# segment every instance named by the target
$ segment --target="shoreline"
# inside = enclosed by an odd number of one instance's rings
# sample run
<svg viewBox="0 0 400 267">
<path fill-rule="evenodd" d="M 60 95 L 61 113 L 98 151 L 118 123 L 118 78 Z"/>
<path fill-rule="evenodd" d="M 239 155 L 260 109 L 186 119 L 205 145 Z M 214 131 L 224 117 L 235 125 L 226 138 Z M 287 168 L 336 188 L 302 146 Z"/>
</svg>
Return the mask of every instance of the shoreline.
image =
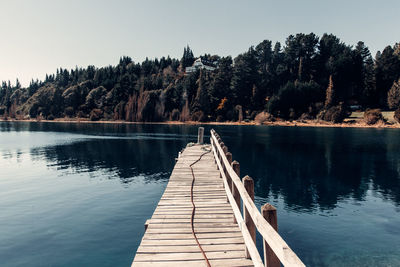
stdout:
<svg viewBox="0 0 400 267">
<path fill-rule="evenodd" d="M 184 122 L 178 121 L 151 122 L 133 122 L 121 120 L 102 120 L 96 121 L 84 120 L 65 118 L 58 118 L 60 119 L 49 120 L 23 119 L 19 120 L 15 119 L 7 119 L 9 120 L 0 119 L 0 122 L 33 122 L 66 123 L 73 123 L 96 124 L 150 124 L 173 125 L 257 125 L 253 122 L 241 122 L 243 123 L 235 122 L 206 122 L 188 121 Z"/>
<path fill-rule="evenodd" d="M 0 118 L 0 122 L 34 122 L 57 123 L 80 123 L 103 124 L 150 124 L 173 125 L 237 125 L 250 126 L 254 125 L 259 126 L 271 126 L 294 127 L 301 127 L 342 128 L 375 128 L 380 129 L 385 128 L 396 129 L 400 129 L 400 123 L 391 124 L 387 124 L 379 123 L 372 125 L 368 125 L 362 122 L 349 123 L 344 122 L 340 123 L 333 123 L 322 121 L 316 121 L 314 120 L 298 122 L 300 121 L 284 121 L 266 122 L 261 124 L 254 121 L 246 122 L 204 122 L 188 121 L 184 122 L 176 121 L 152 122 L 132 122 L 119 120 L 101 121 L 95 121 L 85 120 L 66 118 L 57 118 L 59 119 L 49 120 L 23 119 L 22 120 L 12 119 L 5 120 Z"/>
</svg>

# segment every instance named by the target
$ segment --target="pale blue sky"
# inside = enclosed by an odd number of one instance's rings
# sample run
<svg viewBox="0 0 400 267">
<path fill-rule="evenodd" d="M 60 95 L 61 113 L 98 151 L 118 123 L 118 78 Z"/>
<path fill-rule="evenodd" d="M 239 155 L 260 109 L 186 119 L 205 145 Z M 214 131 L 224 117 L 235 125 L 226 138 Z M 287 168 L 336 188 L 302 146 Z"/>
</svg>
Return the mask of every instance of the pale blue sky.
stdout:
<svg viewBox="0 0 400 267">
<path fill-rule="evenodd" d="M 235 56 L 265 39 L 283 42 L 289 34 L 314 32 L 319 36 L 326 32 L 335 34 L 348 44 L 355 44 L 362 39 L 375 55 L 376 51 L 400 41 L 400 0 L 379 1 L 361 0 L 348 1 L 340 0 L 329 1 L 319 0 L 266 1 L 190 0 L 103 1 L 97 0 L 70 0 L 66 1 L 54 0 L 0 0 L 0 80 L 10 80 L 14 83 L 17 76 L 26 86 L 32 78 L 43 79 L 46 73 L 54 73 L 57 67 L 70 68 L 81 66 L 94 65 L 98 67 L 116 64 L 122 55 L 130 56 L 135 61 L 142 61 L 147 56 L 151 58 L 165 56 L 181 58 L 185 44 L 189 44 L 196 56 L 206 53 Z"/>
</svg>

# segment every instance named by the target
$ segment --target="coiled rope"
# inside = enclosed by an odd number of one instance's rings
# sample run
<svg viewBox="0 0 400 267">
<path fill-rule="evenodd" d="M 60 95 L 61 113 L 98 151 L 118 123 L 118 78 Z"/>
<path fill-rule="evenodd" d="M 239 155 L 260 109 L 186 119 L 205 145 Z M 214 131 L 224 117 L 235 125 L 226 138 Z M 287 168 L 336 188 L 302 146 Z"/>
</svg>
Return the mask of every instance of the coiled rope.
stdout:
<svg viewBox="0 0 400 267">
<path fill-rule="evenodd" d="M 194 218 L 196 207 L 193 200 L 193 190 L 195 179 L 194 171 L 193 170 L 192 166 L 199 162 L 203 156 L 211 152 L 211 150 L 207 151 L 200 155 L 199 159 L 198 159 L 189 165 L 192 175 L 191 194 L 192 211 L 191 218 L 191 225 L 192 233 L 203 256 L 206 262 L 208 267 L 211 267 L 211 265 L 202 247 L 199 242 L 195 232 L 194 229 Z"/>
</svg>

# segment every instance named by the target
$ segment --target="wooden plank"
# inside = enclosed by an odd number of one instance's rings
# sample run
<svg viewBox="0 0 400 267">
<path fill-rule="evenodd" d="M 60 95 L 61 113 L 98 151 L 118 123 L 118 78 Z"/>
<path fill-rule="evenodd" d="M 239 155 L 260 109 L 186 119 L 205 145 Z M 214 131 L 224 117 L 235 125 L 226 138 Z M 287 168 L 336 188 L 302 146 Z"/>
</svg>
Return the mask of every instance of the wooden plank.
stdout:
<svg viewBox="0 0 400 267">
<path fill-rule="evenodd" d="M 237 224 L 225 223 L 219 223 L 211 222 L 209 223 L 195 223 L 194 226 L 196 230 L 200 228 L 220 228 L 229 227 L 233 229 L 239 229 L 238 225 Z M 172 228 L 191 229 L 191 226 L 185 223 L 172 223 L 168 224 L 158 223 L 150 223 L 147 228 L 158 229 Z"/>
<path fill-rule="evenodd" d="M 218 200 L 222 199 L 222 200 L 226 199 L 222 196 L 218 195 L 193 195 L 193 197 L 196 201 L 196 199 L 200 200 L 204 200 L 213 199 Z M 179 196 L 165 195 L 167 196 L 163 196 L 163 200 L 168 200 L 175 199 L 185 201 L 190 201 L 191 197 L 192 196 L 185 196 L 183 195 Z"/>
<path fill-rule="evenodd" d="M 159 253 L 157 252 L 163 253 L 184 252 L 199 252 L 199 247 L 196 245 L 171 245 L 169 246 L 140 246 L 137 251 L 137 253 Z M 229 251 L 243 251 L 244 244 L 214 244 L 212 245 L 203 245 L 202 247 L 205 252 Z"/>
<path fill-rule="evenodd" d="M 210 212 L 219 211 L 229 211 L 231 214 L 233 210 L 229 209 L 231 207 L 223 206 L 218 207 L 210 206 L 204 206 L 202 207 L 196 207 L 196 212 L 207 212 L 212 211 Z M 165 206 L 158 206 L 155 211 L 156 212 L 164 212 L 173 211 L 171 212 L 178 211 L 188 211 L 189 209 L 188 207 L 182 206 L 175 206 L 171 207 Z"/>
<path fill-rule="evenodd" d="M 157 209 L 153 214 L 158 215 L 191 215 L 192 212 L 189 210 L 161 210 Z M 233 215 L 231 211 L 229 210 L 197 210 L 196 208 L 196 214 L 218 214 Z"/>
<path fill-rule="evenodd" d="M 182 203 L 170 202 L 169 200 L 169 203 L 166 201 L 164 202 L 168 203 L 168 205 L 163 205 L 162 201 L 161 199 L 158 205 L 159 206 L 177 207 L 190 207 L 191 209 L 191 203 Z M 196 208 L 201 207 L 211 207 L 224 206 L 228 203 L 226 201 L 223 203 L 212 203 L 208 202 L 202 203 L 196 203 Z"/>
<path fill-rule="evenodd" d="M 191 228 L 158 228 L 148 227 L 146 231 L 147 234 L 163 234 L 180 233 L 191 234 Z M 211 227 L 209 228 L 198 228 L 195 230 L 196 234 L 201 233 L 236 233 L 240 232 L 240 230 L 237 226 L 237 228 L 229 227 L 221 227 L 217 228 Z"/>
<path fill-rule="evenodd" d="M 196 200 L 196 208 L 197 206 L 197 205 L 201 205 L 205 206 L 206 205 L 211 205 L 224 204 L 226 203 L 225 199 L 224 201 L 219 200 L 209 199 L 207 202 L 207 199 Z M 177 206 L 180 204 L 176 204 L 178 200 L 167 199 L 167 200 L 160 201 L 159 205 L 166 206 Z M 190 204 L 191 202 L 187 200 L 181 200 L 179 201 L 183 204 Z"/>
<path fill-rule="evenodd" d="M 135 261 L 145 261 L 149 262 L 156 261 L 169 261 L 184 260 L 182 261 L 189 260 L 203 260 L 204 256 L 200 252 L 196 253 L 191 253 L 177 252 L 175 253 L 154 253 L 150 254 L 144 253 L 137 253 L 135 257 Z M 208 259 L 237 259 L 244 258 L 244 251 L 231 251 L 221 252 L 210 252 L 206 253 Z"/>
<path fill-rule="evenodd" d="M 198 188 L 192 191 L 194 196 L 199 195 L 221 195 L 221 193 L 224 193 L 224 190 L 222 186 L 221 187 L 221 188 L 217 190 L 216 191 L 215 187 L 205 188 L 204 189 L 202 188 L 199 190 Z M 179 196 L 183 195 L 186 196 L 190 196 L 190 190 L 189 192 L 182 190 L 168 190 L 162 195 L 165 196 L 170 195 Z M 187 188 L 190 189 L 190 187 Z"/>
<path fill-rule="evenodd" d="M 196 214 L 196 219 L 216 219 L 233 218 L 233 214 L 228 215 L 222 214 Z M 190 219 L 192 215 L 188 214 L 184 215 L 179 215 L 173 214 L 169 216 L 170 215 L 163 215 L 153 214 L 152 219 L 166 219 L 170 218 L 179 219 Z"/>
<path fill-rule="evenodd" d="M 161 219 L 157 218 L 151 219 L 152 223 L 185 223 L 190 224 L 190 218 L 174 218 L 170 217 L 172 218 L 165 218 Z M 232 217 L 230 218 L 215 218 L 211 220 L 209 219 L 211 218 L 196 218 L 195 216 L 194 221 L 194 223 L 213 223 L 211 222 L 220 223 L 232 223 Z"/>
<path fill-rule="evenodd" d="M 143 239 L 140 246 L 156 246 L 177 245 L 197 245 L 196 241 L 193 239 L 188 239 L 174 240 L 173 244 L 170 240 L 165 240 Z M 241 237 L 232 237 L 228 238 L 209 238 L 199 240 L 199 241 L 201 245 L 205 245 L 234 244 L 244 244 L 243 238 Z"/>
<path fill-rule="evenodd" d="M 141 262 L 134 262 L 131 267 L 174 267 L 178 266 L 203 267 L 207 267 L 207 266 L 204 260 L 189 260 L 185 261 L 163 261 Z M 210 260 L 210 262 L 211 266 L 216 267 L 224 267 L 228 266 L 233 267 L 242 267 L 253 266 L 251 260 L 241 259 L 225 259 L 221 260 L 220 259 L 216 260 Z"/>
<path fill-rule="evenodd" d="M 167 233 L 157 234 L 147 233 L 147 230 L 143 238 L 144 239 L 165 239 L 171 240 L 180 239 L 193 239 L 193 235 L 191 233 L 189 234 L 184 233 L 180 234 L 171 233 L 171 234 Z M 207 238 L 223 238 L 238 237 L 242 237 L 242 234 L 239 232 L 236 232 L 232 233 L 198 233 L 196 234 L 198 239 Z"/>
</svg>

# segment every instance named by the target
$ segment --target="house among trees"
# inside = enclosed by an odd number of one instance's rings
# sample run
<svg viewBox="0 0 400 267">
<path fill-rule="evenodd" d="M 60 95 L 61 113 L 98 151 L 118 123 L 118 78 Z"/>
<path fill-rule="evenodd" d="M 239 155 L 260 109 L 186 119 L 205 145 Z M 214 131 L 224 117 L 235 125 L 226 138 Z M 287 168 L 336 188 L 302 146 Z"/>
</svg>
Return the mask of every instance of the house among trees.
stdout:
<svg viewBox="0 0 400 267">
<path fill-rule="evenodd" d="M 197 70 L 202 69 L 212 71 L 216 69 L 217 61 L 212 62 L 207 60 L 203 59 L 200 57 L 194 61 L 193 65 L 185 68 L 185 72 L 188 73 L 196 72 Z"/>
</svg>

